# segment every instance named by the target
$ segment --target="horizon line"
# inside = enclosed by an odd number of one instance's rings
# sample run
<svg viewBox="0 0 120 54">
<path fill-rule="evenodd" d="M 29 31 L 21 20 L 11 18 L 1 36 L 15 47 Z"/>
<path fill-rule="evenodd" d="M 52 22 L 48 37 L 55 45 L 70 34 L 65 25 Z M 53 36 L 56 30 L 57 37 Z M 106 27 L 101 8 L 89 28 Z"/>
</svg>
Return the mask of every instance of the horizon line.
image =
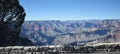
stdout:
<svg viewBox="0 0 120 54">
<path fill-rule="evenodd" d="M 82 19 L 80 20 L 23 20 L 26 21 L 85 21 L 92 20 L 90 21 L 94 20 L 92 21 L 97 20 L 120 20 L 120 19 Z"/>
</svg>

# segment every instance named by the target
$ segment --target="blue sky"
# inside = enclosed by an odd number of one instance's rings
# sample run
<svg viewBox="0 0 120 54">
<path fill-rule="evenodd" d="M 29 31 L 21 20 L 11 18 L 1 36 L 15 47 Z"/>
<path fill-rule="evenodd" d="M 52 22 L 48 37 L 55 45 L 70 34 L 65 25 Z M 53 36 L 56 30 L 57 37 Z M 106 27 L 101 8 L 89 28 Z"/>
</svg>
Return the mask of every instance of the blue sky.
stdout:
<svg viewBox="0 0 120 54">
<path fill-rule="evenodd" d="M 96 20 L 111 19 L 120 19 L 120 0 L 19 0 L 21 5 L 24 7 L 26 14 L 27 14 L 25 19 L 28 20 Z"/>
</svg>

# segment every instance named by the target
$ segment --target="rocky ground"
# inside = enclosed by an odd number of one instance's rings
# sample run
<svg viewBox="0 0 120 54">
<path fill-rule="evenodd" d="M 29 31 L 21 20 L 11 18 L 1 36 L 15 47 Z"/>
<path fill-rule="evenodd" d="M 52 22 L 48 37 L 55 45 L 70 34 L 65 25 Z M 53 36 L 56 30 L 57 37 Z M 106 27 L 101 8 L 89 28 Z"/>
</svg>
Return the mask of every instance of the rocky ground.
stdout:
<svg viewBox="0 0 120 54">
<path fill-rule="evenodd" d="M 0 54 L 9 54 L 7 53 L 12 54 L 110 54 L 117 53 L 115 54 L 119 53 L 118 54 L 120 53 L 120 43 L 118 44 L 112 44 L 108 43 L 108 44 L 97 45 L 93 46 L 95 45 L 91 46 L 54 46 L 56 45 L 52 46 L 14 46 L 0 47 Z"/>
<path fill-rule="evenodd" d="M 102 52 L 100 53 L 59 53 L 62 54 L 120 54 L 120 52 Z"/>
</svg>

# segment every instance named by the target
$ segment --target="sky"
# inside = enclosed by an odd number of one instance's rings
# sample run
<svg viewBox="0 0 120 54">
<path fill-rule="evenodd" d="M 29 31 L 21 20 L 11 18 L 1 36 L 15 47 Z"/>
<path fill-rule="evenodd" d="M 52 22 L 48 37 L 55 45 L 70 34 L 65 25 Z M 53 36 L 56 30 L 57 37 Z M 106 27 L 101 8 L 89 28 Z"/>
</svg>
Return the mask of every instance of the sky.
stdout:
<svg viewBox="0 0 120 54">
<path fill-rule="evenodd" d="M 67 20 L 97 20 L 112 19 L 120 19 L 120 0 L 19 0 L 20 2 L 20 6 L 21 4 L 24 8 L 26 13 L 26 17 L 25 20 L 64 20 L 62 21 Z"/>
</svg>

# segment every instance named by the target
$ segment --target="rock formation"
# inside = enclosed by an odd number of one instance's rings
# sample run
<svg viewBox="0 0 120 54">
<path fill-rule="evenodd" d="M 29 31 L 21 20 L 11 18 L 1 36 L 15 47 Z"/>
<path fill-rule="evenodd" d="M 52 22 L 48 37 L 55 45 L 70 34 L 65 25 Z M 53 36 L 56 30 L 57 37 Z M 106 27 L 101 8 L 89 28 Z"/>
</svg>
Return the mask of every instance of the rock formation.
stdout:
<svg viewBox="0 0 120 54">
<path fill-rule="evenodd" d="M 22 38 L 19 38 L 19 34 L 21 30 L 20 28 L 22 25 L 24 21 L 25 15 L 26 15 L 24 10 L 22 6 L 21 7 L 18 0 L 0 0 L 0 46 L 7 46 L 12 45 L 12 46 L 17 44 L 18 42 L 16 41 L 18 41 Z"/>
<path fill-rule="evenodd" d="M 69 46 L 69 43 L 74 43 L 74 42 L 76 43 L 81 42 L 79 43 L 84 42 L 91 42 L 93 41 L 94 42 L 97 38 L 98 42 L 119 42 L 120 40 L 120 21 L 119 19 L 117 20 L 85 20 L 69 21 L 27 21 L 23 23 L 22 30 L 20 36 L 26 37 L 32 41 L 34 43 L 38 45 L 43 45 L 50 44 L 48 45 L 55 44 L 68 44 Z"/>
</svg>

